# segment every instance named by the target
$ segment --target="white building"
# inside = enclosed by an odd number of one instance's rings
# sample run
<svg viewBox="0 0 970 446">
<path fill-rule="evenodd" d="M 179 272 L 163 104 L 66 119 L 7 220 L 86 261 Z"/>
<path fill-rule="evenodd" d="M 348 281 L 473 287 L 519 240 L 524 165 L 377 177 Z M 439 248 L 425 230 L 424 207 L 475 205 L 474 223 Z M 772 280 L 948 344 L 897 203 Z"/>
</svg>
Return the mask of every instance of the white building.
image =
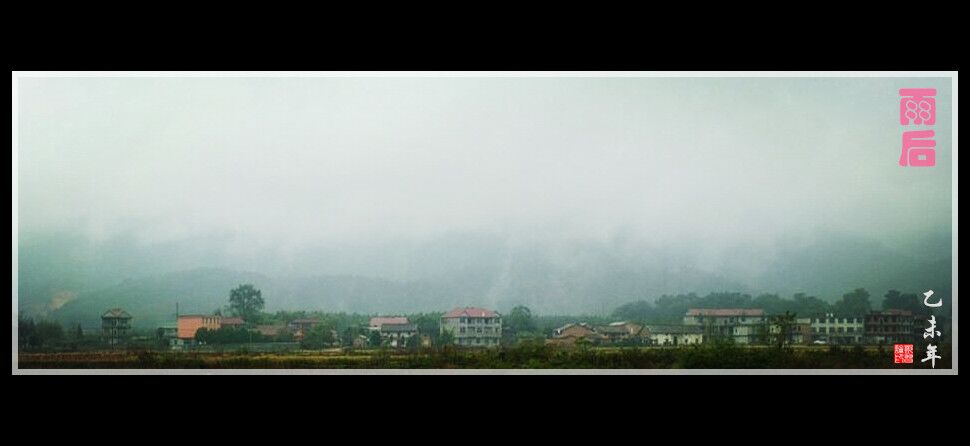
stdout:
<svg viewBox="0 0 970 446">
<path fill-rule="evenodd" d="M 454 309 L 442 316 L 440 326 L 440 333 L 450 332 L 454 338 L 454 344 L 464 346 L 499 346 L 502 334 L 502 319 L 497 312 L 481 308 L 471 307 Z"/>
<path fill-rule="evenodd" d="M 812 336 L 814 340 L 820 340 L 830 344 L 862 344 L 865 333 L 865 318 L 860 316 L 858 317 L 836 316 L 830 313 L 823 315 L 818 315 L 811 318 Z"/>
<path fill-rule="evenodd" d="M 759 342 L 760 338 L 765 337 L 767 333 L 766 318 L 763 309 L 689 309 L 684 318 L 684 325 L 701 326 L 704 330 L 705 340 L 711 340 L 715 338 L 729 338 L 738 344 L 751 344 Z"/>
<path fill-rule="evenodd" d="M 674 346 L 700 344 L 704 339 L 704 328 L 698 325 L 648 325 L 643 328 L 641 335 L 650 345 L 669 346 Z"/>
</svg>

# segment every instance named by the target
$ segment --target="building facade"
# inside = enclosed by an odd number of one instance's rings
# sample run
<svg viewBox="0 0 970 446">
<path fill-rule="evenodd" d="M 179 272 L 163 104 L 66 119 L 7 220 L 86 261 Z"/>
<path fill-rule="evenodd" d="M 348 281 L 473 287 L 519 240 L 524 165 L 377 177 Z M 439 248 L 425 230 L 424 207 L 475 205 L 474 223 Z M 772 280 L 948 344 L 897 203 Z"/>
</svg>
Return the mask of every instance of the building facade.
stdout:
<svg viewBox="0 0 970 446">
<path fill-rule="evenodd" d="M 545 341 L 546 345 L 569 346 L 575 345 L 578 341 L 583 340 L 596 344 L 605 339 L 603 335 L 599 334 L 592 326 L 587 323 L 583 322 L 581 323 L 573 323 L 567 324 L 554 330 L 552 338 Z"/>
<path fill-rule="evenodd" d="M 916 338 L 916 331 L 921 331 L 918 325 L 913 325 L 917 318 L 910 310 L 891 310 L 875 311 L 867 315 L 865 319 L 865 339 L 867 343 L 878 344 L 913 343 Z"/>
<path fill-rule="evenodd" d="M 452 310 L 442 316 L 440 326 L 440 333 L 450 332 L 454 338 L 454 344 L 462 346 L 499 346 L 502 334 L 502 318 L 496 311 L 473 307 L 466 307 Z"/>
<path fill-rule="evenodd" d="M 387 316 L 380 316 L 378 317 L 372 317 L 369 322 L 368 329 L 373 332 L 378 332 L 381 338 L 382 344 L 392 347 L 405 347 L 410 338 L 418 336 L 418 329 L 417 325 L 411 323 L 407 317 L 399 316 L 385 317 Z"/>
<path fill-rule="evenodd" d="M 418 336 L 418 329 L 416 324 L 383 324 L 380 330 L 381 339 L 383 343 L 391 347 L 406 347 L 410 338 Z"/>
<path fill-rule="evenodd" d="M 372 317 L 369 321 L 368 329 L 372 331 L 379 331 L 383 325 L 388 324 L 392 325 L 397 324 L 409 324 L 410 322 L 408 318 L 403 316 L 380 316 L 376 317 Z"/>
<path fill-rule="evenodd" d="M 665 346 L 675 346 L 701 344 L 704 339 L 704 328 L 699 325 L 648 325 L 643 327 L 641 335 L 645 343 L 650 345 Z"/>
<path fill-rule="evenodd" d="M 828 314 L 811 317 L 811 325 L 813 341 L 820 341 L 827 344 L 848 345 L 860 344 L 864 343 L 865 331 L 865 318 L 861 316 L 843 316 L 837 317 L 831 313 Z"/>
<path fill-rule="evenodd" d="M 110 344 L 116 344 L 121 342 L 128 337 L 131 329 L 131 322 L 132 316 L 121 308 L 115 308 L 105 312 L 101 315 L 102 325 L 101 335 L 103 340 Z"/>
<path fill-rule="evenodd" d="M 620 342 L 618 343 L 633 341 L 639 339 L 638 336 L 643 327 L 641 325 L 626 321 L 612 322 L 608 325 L 595 327 L 595 331 L 603 336 L 609 342 Z"/>
<path fill-rule="evenodd" d="M 704 340 L 721 339 L 731 339 L 738 344 L 755 344 L 763 341 L 767 335 L 767 321 L 763 309 L 689 309 L 684 318 L 684 325 L 699 326 L 703 328 Z"/>
<path fill-rule="evenodd" d="M 202 328 L 209 330 L 215 330 L 221 328 L 221 322 L 222 316 L 216 315 L 179 315 L 177 321 L 177 335 L 178 339 L 186 340 L 190 340 L 194 339 L 197 331 Z"/>
</svg>

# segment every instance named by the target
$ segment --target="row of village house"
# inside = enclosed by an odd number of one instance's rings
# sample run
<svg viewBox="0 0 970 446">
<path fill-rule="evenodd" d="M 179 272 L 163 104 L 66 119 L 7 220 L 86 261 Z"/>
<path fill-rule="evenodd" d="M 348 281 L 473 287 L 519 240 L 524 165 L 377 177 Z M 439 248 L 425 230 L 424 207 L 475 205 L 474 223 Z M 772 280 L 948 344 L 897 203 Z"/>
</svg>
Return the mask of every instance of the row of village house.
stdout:
<svg viewBox="0 0 970 446">
<path fill-rule="evenodd" d="M 680 324 L 642 325 L 630 322 L 615 322 L 605 326 L 595 326 L 585 323 L 568 324 L 555 330 L 551 339 L 547 339 L 546 344 L 571 345 L 583 340 L 594 343 L 630 342 L 651 345 L 686 345 L 697 344 L 717 338 L 730 339 L 737 344 L 754 344 L 766 342 L 770 339 L 776 339 L 783 327 L 771 321 L 762 309 L 689 309 Z M 864 344 L 912 343 L 921 330 L 918 319 L 912 312 L 905 310 L 884 310 L 870 313 L 863 317 L 840 317 L 830 314 L 795 319 L 788 329 L 787 342 L 793 344 L 837 344 L 841 345 Z"/>
<path fill-rule="evenodd" d="M 626 321 L 615 322 L 604 326 L 594 326 L 581 322 L 568 324 L 555 330 L 547 344 L 556 345 L 572 345 L 578 342 L 603 343 L 634 343 L 652 345 L 688 345 L 702 343 L 716 337 L 732 339 L 736 344 L 752 344 L 764 342 L 766 335 L 777 335 L 781 328 L 771 323 L 762 309 L 689 309 L 681 324 L 655 325 L 642 325 Z M 884 344 L 913 342 L 920 323 L 909 310 L 886 310 L 871 313 L 861 317 L 836 317 L 830 314 L 796 319 L 789 329 L 788 342 L 795 344 Z M 497 312 L 481 308 L 467 307 L 452 310 L 442 316 L 439 333 L 450 332 L 457 346 L 498 346 L 502 337 L 502 318 Z M 158 330 L 176 346 L 194 342 L 197 331 L 202 328 L 212 330 L 229 327 L 243 327 L 246 323 L 241 318 L 216 315 L 179 315 L 175 326 L 162 326 Z M 368 331 L 379 333 L 384 344 L 393 347 L 404 347 L 410 337 L 420 336 L 420 345 L 430 345 L 430 338 L 405 316 L 381 317 L 370 318 Z M 102 335 L 109 342 L 116 342 L 130 331 L 131 315 L 120 309 L 112 309 L 102 314 Z M 319 322 L 316 318 L 294 319 L 286 325 L 259 325 L 254 328 L 263 335 L 274 337 L 285 331 L 291 333 L 294 340 L 299 341 Z M 369 337 L 361 335 L 354 342 L 354 347 L 368 346 Z"/>
<path fill-rule="evenodd" d="M 455 344 L 465 346 L 499 346 L 502 334 L 502 318 L 496 311 L 480 308 L 466 307 L 452 310 L 441 317 L 440 326 L 441 333 L 447 331 L 451 333 Z M 215 330 L 223 328 L 243 327 L 247 324 L 242 318 L 217 315 L 191 315 L 177 315 L 176 324 L 159 327 L 158 332 L 162 337 L 170 339 L 170 343 L 174 348 L 194 343 L 199 329 Z M 383 344 L 393 347 L 404 347 L 411 337 L 419 337 L 421 345 L 430 346 L 430 337 L 425 333 L 419 333 L 417 325 L 412 323 L 407 317 L 400 316 L 386 317 L 371 317 L 367 331 L 379 333 Z M 102 336 L 108 343 L 116 343 L 127 337 L 131 329 L 131 315 L 122 309 L 116 308 L 102 313 Z M 318 319 L 304 318 L 294 320 L 284 325 L 257 325 L 253 329 L 265 336 L 276 337 L 285 332 L 289 333 L 295 341 L 300 342 L 311 329 L 319 323 Z M 360 335 L 354 340 L 354 347 L 363 347 L 368 345 L 370 341 L 368 336 Z M 339 339 L 338 334 L 333 330 L 333 339 Z"/>
</svg>

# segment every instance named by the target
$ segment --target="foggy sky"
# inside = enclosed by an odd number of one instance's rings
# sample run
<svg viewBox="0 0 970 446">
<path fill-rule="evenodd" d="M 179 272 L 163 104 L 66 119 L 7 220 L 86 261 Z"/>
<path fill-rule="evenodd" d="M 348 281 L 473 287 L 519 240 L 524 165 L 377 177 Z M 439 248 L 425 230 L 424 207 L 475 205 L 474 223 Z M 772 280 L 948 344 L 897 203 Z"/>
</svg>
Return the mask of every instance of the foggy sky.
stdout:
<svg viewBox="0 0 970 446">
<path fill-rule="evenodd" d="M 240 253 L 270 249 L 285 253 L 316 245 L 419 241 L 457 233 L 494 235 L 524 242 L 565 239 L 611 240 L 620 235 L 653 244 L 683 243 L 714 250 L 740 244 L 769 244 L 780 238 L 828 232 L 861 235 L 888 245 L 899 245 L 926 233 L 950 232 L 951 181 L 950 79 L 800 78 L 325 78 L 111 78 L 21 78 L 19 82 L 19 231 L 23 234 L 77 231 L 98 240 L 125 232 L 148 244 L 199 237 L 227 237 Z M 902 129 L 898 121 L 898 88 L 933 87 L 938 88 L 937 167 L 920 169 L 898 167 Z"/>
</svg>

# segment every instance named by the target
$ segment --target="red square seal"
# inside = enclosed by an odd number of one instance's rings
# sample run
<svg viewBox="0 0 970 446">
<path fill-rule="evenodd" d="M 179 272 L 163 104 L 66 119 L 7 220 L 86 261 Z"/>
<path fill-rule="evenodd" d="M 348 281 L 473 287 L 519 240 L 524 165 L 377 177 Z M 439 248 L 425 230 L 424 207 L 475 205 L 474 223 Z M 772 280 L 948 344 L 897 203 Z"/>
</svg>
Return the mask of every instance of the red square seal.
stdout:
<svg viewBox="0 0 970 446">
<path fill-rule="evenodd" d="M 894 362 L 898 364 L 899 363 L 913 363 L 913 344 L 894 344 Z"/>
</svg>

